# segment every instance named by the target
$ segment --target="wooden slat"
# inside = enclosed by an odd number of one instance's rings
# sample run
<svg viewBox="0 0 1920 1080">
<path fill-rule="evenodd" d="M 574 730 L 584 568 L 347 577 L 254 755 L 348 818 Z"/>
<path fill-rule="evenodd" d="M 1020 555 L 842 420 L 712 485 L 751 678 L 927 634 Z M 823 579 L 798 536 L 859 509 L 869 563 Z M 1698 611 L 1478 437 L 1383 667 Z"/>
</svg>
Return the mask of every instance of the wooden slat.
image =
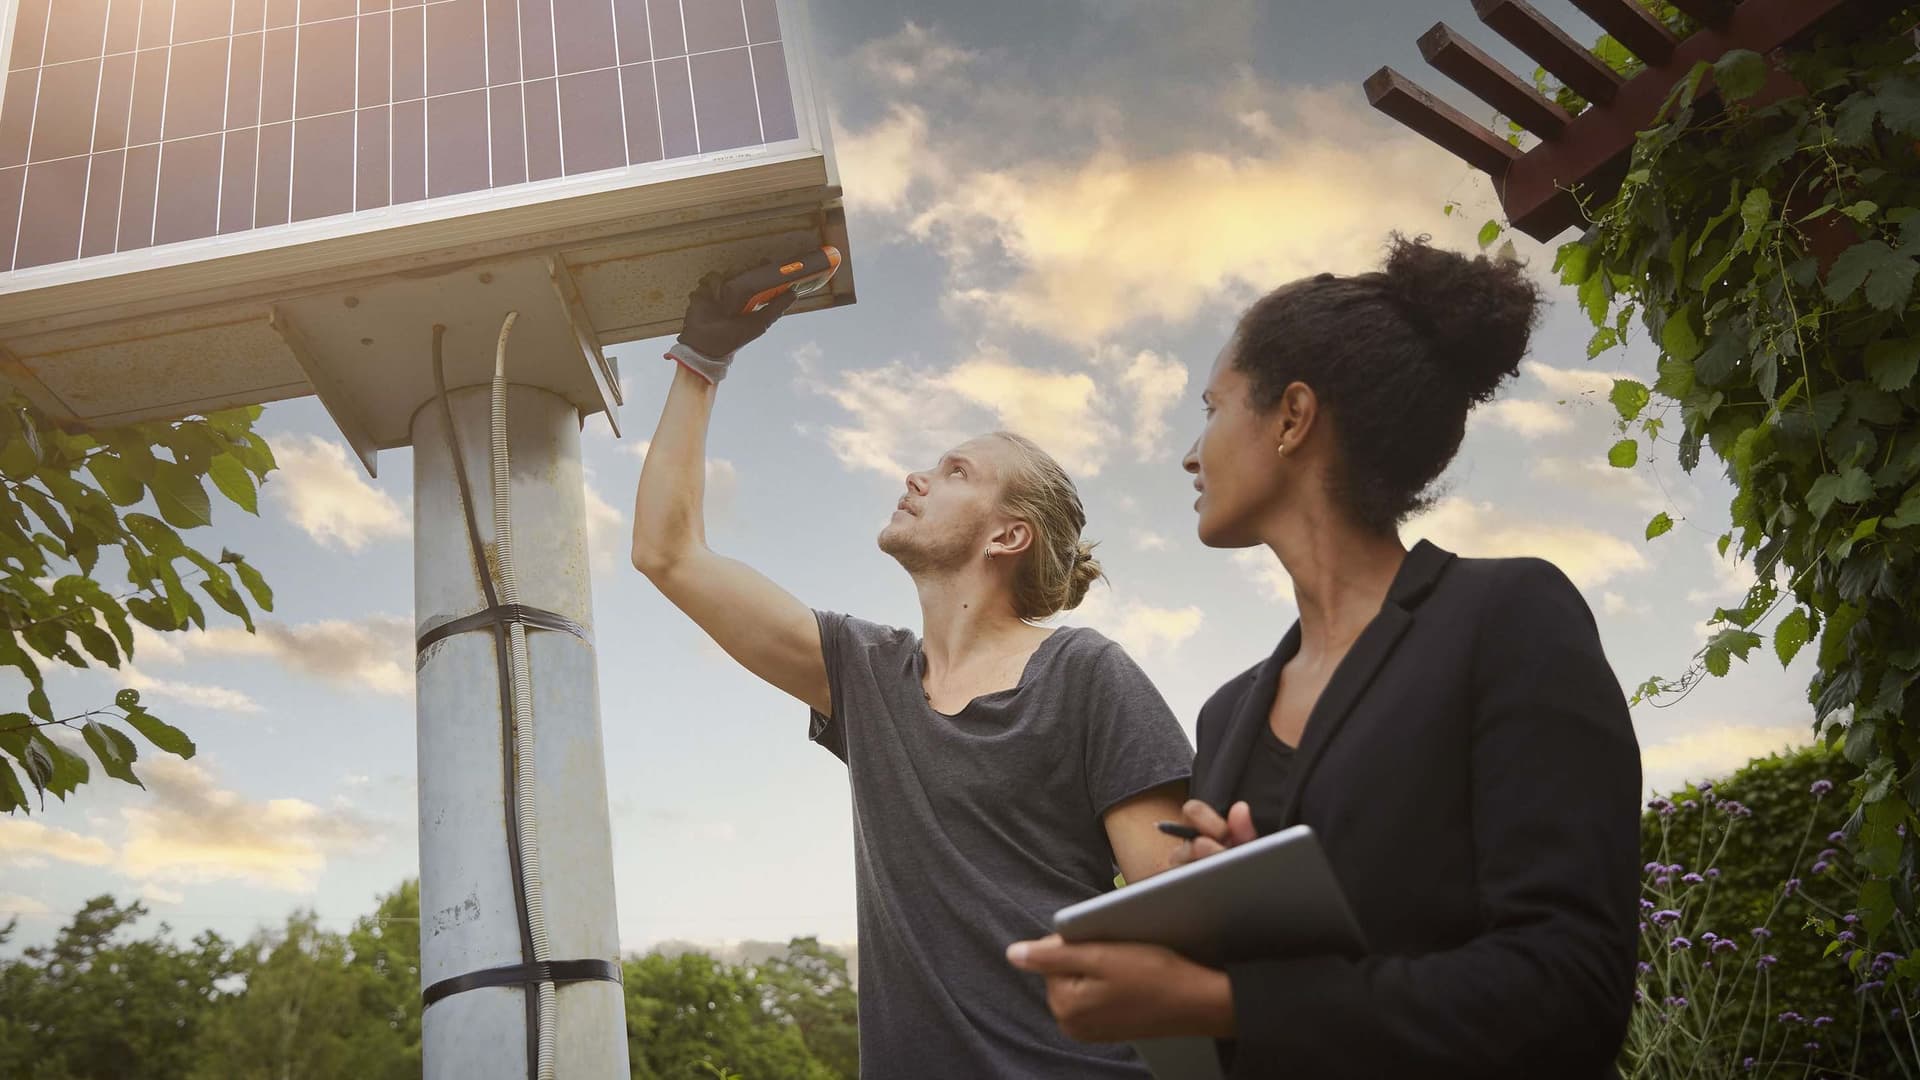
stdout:
<svg viewBox="0 0 1920 1080">
<path fill-rule="evenodd" d="M 1538 62 L 1549 72 L 1591 103 L 1604 105 L 1612 101 L 1622 82 L 1621 78 L 1590 52 L 1523 0 L 1474 0 L 1474 10 L 1483 23 Z"/>
<path fill-rule="evenodd" d="M 1424 58 L 1436 69 L 1543 140 L 1557 137 L 1571 120 L 1569 113 L 1442 23 L 1437 24 L 1418 40 Z"/>
<path fill-rule="evenodd" d="M 1575 6 L 1643 62 L 1650 66 L 1663 66 L 1670 60 L 1678 41 L 1664 25 L 1633 0 L 1571 0 Z"/>
<path fill-rule="evenodd" d="M 1732 49 L 1745 48 L 1764 54 L 1798 39 L 1829 19 L 1846 13 L 1877 14 L 1899 6 L 1891 0 L 1743 0 L 1725 27 L 1701 30 L 1682 42 L 1667 65 L 1645 70 L 1625 85 L 1611 107 L 1588 109 L 1575 118 L 1559 141 L 1534 148 L 1510 169 L 1501 199 L 1513 225 L 1537 239 L 1548 240 L 1580 222 L 1579 208 L 1566 190 L 1577 186 L 1587 198 L 1609 199 L 1639 131 L 1648 125 L 1673 88 L 1698 61 L 1713 62 Z"/>
<path fill-rule="evenodd" d="M 1485 124 L 1475 122 L 1389 67 L 1382 67 L 1365 81 L 1369 102 L 1376 108 L 1475 167 L 1498 179 L 1522 155 L 1519 150 L 1491 133 Z"/>
<path fill-rule="evenodd" d="M 1736 0 L 1667 0 L 1696 22 L 1706 27 L 1718 27 L 1724 25 L 1732 16 Z"/>
</svg>

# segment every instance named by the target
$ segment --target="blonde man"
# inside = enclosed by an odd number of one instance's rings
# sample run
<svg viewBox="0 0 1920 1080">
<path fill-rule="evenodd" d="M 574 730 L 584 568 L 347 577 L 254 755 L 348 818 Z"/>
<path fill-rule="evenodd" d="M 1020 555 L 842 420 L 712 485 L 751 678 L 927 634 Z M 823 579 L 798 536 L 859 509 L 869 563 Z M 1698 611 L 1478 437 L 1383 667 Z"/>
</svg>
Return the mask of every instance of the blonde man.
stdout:
<svg viewBox="0 0 1920 1080">
<path fill-rule="evenodd" d="M 736 350 L 758 337 L 788 303 L 738 316 L 744 298 L 713 285 L 695 293 L 674 357 L 679 363 L 636 493 L 633 562 L 658 589 L 749 671 L 810 707 L 810 737 L 846 763 L 852 788 L 859 930 L 861 1075 L 882 1080 L 1032 1076 L 1146 1076 L 1130 1048 L 1076 1043 L 1061 1034 L 1049 1015 L 1042 981 L 1006 967 L 1005 943 L 1046 933 L 1056 909 L 1111 889 L 1115 869 L 1134 881 L 1163 869 L 1175 845 L 1154 823 L 1178 817 L 1192 761 L 1191 746 L 1158 693 L 1120 647 L 1091 629 L 1038 626 L 1037 622 L 1077 605 L 1102 573 L 1081 533 L 1085 512 L 1066 472 L 1032 441 L 1002 432 L 969 440 L 911 475 L 878 544 L 911 575 L 921 599 L 922 633 L 812 609 L 751 568 L 707 549 L 702 514 L 705 438 L 714 401 Z"/>
</svg>

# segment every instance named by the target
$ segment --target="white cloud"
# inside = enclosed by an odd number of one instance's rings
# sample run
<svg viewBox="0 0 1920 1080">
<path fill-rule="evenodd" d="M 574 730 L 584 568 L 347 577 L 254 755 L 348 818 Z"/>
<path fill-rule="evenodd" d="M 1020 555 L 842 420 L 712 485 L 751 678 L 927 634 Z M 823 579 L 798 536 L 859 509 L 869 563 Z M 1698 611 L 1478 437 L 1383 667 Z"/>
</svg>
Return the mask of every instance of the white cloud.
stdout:
<svg viewBox="0 0 1920 1080">
<path fill-rule="evenodd" d="M 736 464 L 730 459 L 709 456 L 705 463 L 705 509 L 709 523 L 724 518 L 731 513 L 739 486 L 740 473 Z M 650 449 L 650 440 L 640 440 L 627 445 L 629 452 L 644 463 Z M 624 530 L 626 519 L 616 511 L 616 516 Z"/>
<path fill-rule="evenodd" d="M 1639 546 L 1611 535 L 1577 525 L 1519 519 L 1495 509 L 1491 503 L 1475 503 L 1459 497 L 1449 497 L 1407 523 L 1402 532 L 1409 541 L 1420 536 L 1448 550 L 1467 556 L 1490 557 L 1536 556 L 1554 563 L 1577 585 L 1584 589 L 1596 588 L 1621 575 L 1645 569 L 1648 564 Z"/>
<path fill-rule="evenodd" d="M 1168 653 L 1196 634 L 1203 622 L 1203 612 L 1196 606 L 1189 605 L 1178 609 L 1156 607 L 1133 600 L 1116 598 L 1111 589 L 1097 583 L 1079 607 L 1060 616 L 1063 623 L 1092 627 L 1119 644 L 1132 656 L 1138 658 Z"/>
<path fill-rule="evenodd" d="M 84 865 L 99 866 L 109 864 L 113 858 L 113 849 L 103 841 L 29 819 L 0 816 L 0 863 L 15 865 L 47 858 Z"/>
<path fill-rule="evenodd" d="M 221 686 L 164 679 L 152 676 L 130 664 L 123 664 L 117 673 L 119 681 L 147 696 L 178 702 L 190 706 L 239 713 L 258 713 L 263 711 L 260 705 L 244 692 Z"/>
<path fill-rule="evenodd" d="M 1233 559 L 1236 563 L 1247 570 L 1264 595 L 1271 600 L 1293 606 L 1296 602 L 1292 580 L 1285 568 L 1268 547 L 1255 546 L 1234 551 Z"/>
<path fill-rule="evenodd" d="M 1471 234 L 1464 219 L 1443 217 L 1430 177 L 1454 164 L 1443 153 L 1354 104 L 1347 89 L 1246 90 L 1251 77 L 1241 76 L 1232 91 L 1200 105 L 1194 125 L 1217 124 L 1223 133 L 1254 130 L 1266 140 L 1250 150 L 1134 151 L 1113 137 L 1064 159 L 1005 145 L 997 115 L 1026 102 L 1032 116 L 1080 109 L 1082 130 L 1108 126 L 1098 101 L 1063 101 L 1034 87 L 995 86 L 978 101 L 965 99 L 959 123 L 933 124 L 919 102 L 904 101 L 868 126 L 837 137 L 850 193 L 870 185 L 869 207 L 898 214 L 912 235 L 929 242 L 950 261 L 951 295 L 958 306 L 1001 323 L 1088 345 L 1106 342 L 1136 323 L 1182 323 L 1208 303 L 1248 300 L 1288 280 L 1324 270 L 1352 272 L 1377 265 L 1388 228 L 1431 233 L 1460 244 Z"/>
<path fill-rule="evenodd" d="M 1605 614 L 1612 616 L 1635 615 L 1646 613 L 1649 609 L 1646 604 L 1633 602 L 1617 592 L 1607 591 L 1602 596 L 1602 609 Z"/>
<path fill-rule="evenodd" d="M 1112 437 L 1112 427 L 1097 407 L 1097 383 L 1085 372 L 1061 372 L 1023 366 L 995 351 L 986 351 L 946 372 L 938 382 L 944 389 L 993 413 L 997 426 L 1028 435 L 1050 452 L 1070 474 L 1096 476 L 1104 462 L 1106 448 Z"/>
<path fill-rule="evenodd" d="M 34 898 L 18 894 L 0 893 L 0 918 L 38 918 L 51 914 L 51 909 L 44 903 Z"/>
<path fill-rule="evenodd" d="M 346 807 L 324 808 L 293 798 L 255 800 L 218 787 L 210 774 L 196 764 L 160 757 L 141 769 L 150 800 L 121 810 L 127 833 L 116 862 L 122 873 L 159 884 L 231 880 L 291 892 L 311 891 L 329 856 L 364 851 L 376 845 L 384 833 L 377 823 Z"/>
<path fill-rule="evenodd" d="M 1641 754 L 1644 787 L 1650 792 L 1667 793 L 1690 781 L 1721 778 L 1758 757 L 1811 744 L 1815 740 L 1810 725 L 1748 725 L 1725 724 L 1643 744 Z"/>
<path fill-rule="evenodd" d="M 1090 351 L 1079 364 L 1045 365 L 1023 363 L 997 347 L 982 344 L 967 358 L 945 368 L 910 365 L 898 360 L 879 367 L 826 372 L 810 365 L 801 375 L 801 384 L 833 400 L 848 414 L 849 422 L 826 426 L 825 440 L 845 467 L 897 478 L 933 462 L 942 451 L 993 428 L 1008 429 L 1034 439 L 1077 479 L 1099 475 L 1119 447 L 1129 444 L 1142 459 L 1159 450 L 1167 431 L 1166 415 L 1183 395 L 1188 372 L 1179 360 L 1149 351 L 1128 354 L 1110 350 Z"/>
<path fill-rule="evenodd" d="M 1134 545 L 1140 551 L 1158 551 L 1167 549 L 1170 545 L 1168 539 L 1160 534 L 1149 530 L 1135 530 L 1132 537 Z"/>
<path fill-rule="evenodd" d="M 308 435 L 288 435 L 271 439 L 279 467 L 263 490 L 294 523 L 318 543 L 357 552 L 376 539 L 407 536 L 411 531 L 407 514 L 391 496 L 367 483 L 341 443 Z"/>
<path fill-rule="evenodd" d="M 1122 353 L 1115 357 L 1122 368 L 1120 384 L 1132 398 L 1130 442 L 1141 461 L 1149 460 L 1160 450 L 1168 430 L 1168 415 L 1182 400 L 1189 378 L 1188 366 L 1173 357 L 1162 355 L 1150 350 L 1141 350 L 1128 359 Z"/>
<path fill-rule="evenodd" d="M 413 691 L 413 623 L 409 617 L 378 614 L 355 620 L 325 620 L 293 625 L 267 620 L 256 621 L 257 633 L 230 626 L 164 635 L 136 630 L 136 654 L 174 665 L 203 656 L 242 656 L 267 658 L 288 669 L 344 686 L 367 688 L 383 694 L 406 696 Z M 129 682 L 139 689 L 199 705 L 248 712 L 260 711 L 258 705 L 237 691 L 164 682 L 142 675 L 143 682 Z"/>
<path fill-rule="evenodd" d="M 616 569 L 627 562 L 628 537 L 626 517 L 595 490 L 589 478 L 584 485 L 586 539 L 590 561 L 594 569 L 604 571 Z"/>
<path fill-rule="evenodd" d="M 848 132 L 836 127 L 833 135 L 836 160 L 848 202 L 857 208 L 872 208 L 882 212 L 896 210 L 905 204 L 910 188 L 932 162 L 923 149 L 927 139 L 927 121 L 922 109 L 896 104 L 884 119 L 859 132 Z"/>
<path fill-rule="evenodd" d="M 134 888 L 140 899 L 149 904 L 177 905 L 185 901 L 184 893 L 168 888 L 154 882 L 147 881 L 138 883 Z"/>
<path fill-rule="evenodd" d="M 1537 360 L 1529 360 L 1523 364 L 1523 371 L 1541 382 L 1550 392 L 1568 397 L 1595 396 L 1604 401 L 1610 395 L 1614 381 L 1635 378 L 1627 373 L 1586 369 L 1559 368 Z"/>
<path fill-rule="evenodd" d="M 1573 419 L 1566 405 L 1521 399 L 1499 399 L 1481 406 L 1473 414 L 1475 418 L 1519 434 L 1528 439 L 1534 439 L 1570 430 L 1573 426 Z"/>
<path fill-rule="evenodd" d="M 909 19 L 901 30 L 889 36 L 868 41 L 855 52 L 855 62 L 873 76 L 899 87 L 909 87 L 966 65 L 980 57 L 976 52 L 957 47 L 921 25 Z"/>
<path fill-rule="evenodd" d="M 1529 468 L 1535 477 L 1559 483 L 1566 491 L 1582 496 L 1591 495 L 1630 505 L 1648 514 L 1672 510 L 1674 505 L 1649 477 L 1649 471 L 1643 468 L 1625 469 L 1617 468 L 1600 459 L 1537 458 Z"/>
<path fill-rule="evenodd" d="M 413 693 L 413 664 L 414 623 L 410 617 L 378 614 L 355 620 L 322 620 L 293 626 L 268 620 L 257 623 L 258 633 L 249 635 L 237 628 L 223 627 L 189 639 L 187 647 L 211 654 L 266 656 L 286 667 L 340 685 L 370 688 L 379 693 L 404 696 Z"/>
</svg>

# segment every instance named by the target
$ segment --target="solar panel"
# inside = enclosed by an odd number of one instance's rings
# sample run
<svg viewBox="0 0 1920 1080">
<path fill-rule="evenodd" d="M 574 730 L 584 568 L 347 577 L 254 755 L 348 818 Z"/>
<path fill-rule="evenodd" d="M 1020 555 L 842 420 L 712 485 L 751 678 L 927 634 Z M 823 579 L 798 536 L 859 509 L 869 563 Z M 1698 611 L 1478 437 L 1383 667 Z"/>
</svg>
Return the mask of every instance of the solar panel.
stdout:
<svg viewBox="0 0 1920 1080">
<path fill-rule="evenodd" d="M 14 14 L 0 114 L 0 273 L 440 199 L 568 177 L 784 143 L 801 137 L 776 0 L 18 0 Z"/>
</svg>

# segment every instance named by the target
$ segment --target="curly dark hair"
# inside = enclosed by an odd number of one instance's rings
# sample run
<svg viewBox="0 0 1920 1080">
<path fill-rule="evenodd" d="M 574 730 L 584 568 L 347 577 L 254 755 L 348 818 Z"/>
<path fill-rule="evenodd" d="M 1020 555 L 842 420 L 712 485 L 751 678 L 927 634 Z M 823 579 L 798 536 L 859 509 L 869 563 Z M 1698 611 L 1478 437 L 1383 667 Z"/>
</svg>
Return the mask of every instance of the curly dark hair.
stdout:
<svg viewBox="0 0 1920 1080">
<path fill-rule="evenodd" d="M 1340 463 L 1332 482 L 1335 495 L 1356 523 L 1375 532 L 1391 532 L 1409 515 L 1431 504 L 1427 489 L 1457 454 L 1469 409 L 1492 398 L 1501 381 L 1518 373 L 1538 311 L 1539 291 L 1518 262 L 1466 256 L 1431 246 L 1428 236 L 1411 238 L 1393 233 L 1384 269 L 1349 277 L 1323 274 L 1282 286 L 1255 303 L 1239 321 L 1233 364 L 1250 379 L 1251 404 L 1263 413 L 1277 406 L 1288 384 L 1298 381 L 1310 386 L 1335 422 Z"/>
</svg>

